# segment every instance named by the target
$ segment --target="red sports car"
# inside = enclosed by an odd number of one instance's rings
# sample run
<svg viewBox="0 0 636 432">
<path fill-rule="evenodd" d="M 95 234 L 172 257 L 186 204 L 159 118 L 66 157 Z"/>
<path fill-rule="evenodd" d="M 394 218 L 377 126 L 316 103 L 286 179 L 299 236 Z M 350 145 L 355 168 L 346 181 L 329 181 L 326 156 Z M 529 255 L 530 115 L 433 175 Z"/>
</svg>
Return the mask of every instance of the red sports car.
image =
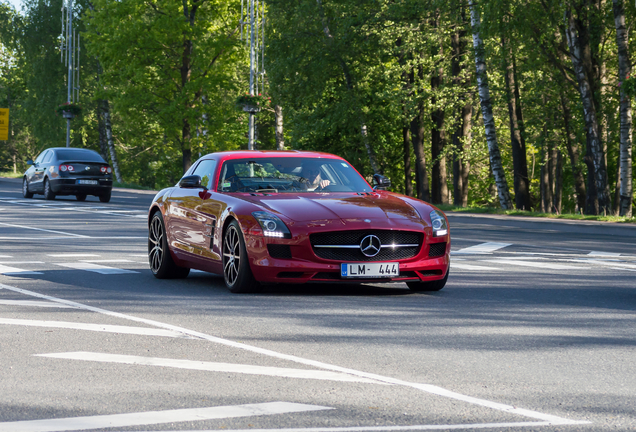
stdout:
<svg viewBox="0 0 636 432">
<path fill-rule="evenodd" d="M 291 151 L 236 151 L 209 154 L 198 159 L 176 186 L 162 190 L 155 197 L 149 209 L 149 226 L 148 247 L 150 268 L 157 278 L 185 278 L 192 268 L 223 275 L 227 287 L 234 293 L 255 292 L 265 283 L 338 283 L 405 282 L 412 291 L 436 291 L 442 289 L 447 282 L 450 260 L 450 235 L 446 217 L 440 210 L 423 201 L 384 190 L 391 182 L 381 175 L 374 176 L 374 188 L 344 159 L 327 153 Z"/>
</svg>

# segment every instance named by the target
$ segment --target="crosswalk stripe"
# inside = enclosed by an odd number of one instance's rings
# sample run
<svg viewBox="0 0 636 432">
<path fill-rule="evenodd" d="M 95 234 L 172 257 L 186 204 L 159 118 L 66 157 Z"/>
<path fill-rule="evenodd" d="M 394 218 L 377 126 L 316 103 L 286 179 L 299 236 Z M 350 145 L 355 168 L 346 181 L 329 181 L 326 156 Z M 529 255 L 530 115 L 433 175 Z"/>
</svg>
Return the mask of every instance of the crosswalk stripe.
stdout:
<svg viewBox="0 0 636 432">
<path fill-rule="evenodd" d="M 7 275 L 7 276 L 18 275 L 22 275 L 43 274 L 40 272 L 30 271 L 21 269 L 19 268 L 2 265 L 0 265 L 0 274 Z"/>
<path fill-rule="evenodd" d="M 457 251 L 452 252 L 451 254 L 490 254 L 497 250 L 513 245 L 508 243 L 487 242 L 481 244 L 461 249 Z"/>
<path fill-rule="evenodd" d="M 322 370 L 287 368 L 216 362 L 209 362 L 178 359 L 157 358 L 103 353 L 85 352 L 68 352 L 66 353 L 40 354 L 36 356 L 53 358 L 123 364 L 166 367 L 213 372 L 238 373 L 291 378 L 325 380 L 347 382 L 357 382 L 387 385 L 387 383 L 342 373 Z"/>
<path fill-rule="evenodd" d="M 617 257 L 621 255 L 621 253 L 607 252 L 597 251 L 593 251 L 589 253 L 588 256 L 600 256 Z"/>
<path fill-rule="evenodd" d="M 451 262 L 451 269 L 456 270 L 454 269 L 463 270 L 486 270 L 490 271 L 495 270 L 501 270 L 498 268 L 484 266 L 480 266 L 465 264 L 458 264 Z"/>
<path fill-rule="evenodd" d="M 84 262 L 75 262 L 73 263 L 54 263 L 57 265 L 77 270 L 82 270 L 94 272 L 101 274 L 129 274 L 138 273 L 138 272 L 130 270 L 123 269 L 110 267 L 92 263 Z"/>
<path fill-rule="evenodd" d="M 43 307 L 58 308 L 69 308 L 78 309 L 73 306 L 56 303 L 44 301 L 22 300 L 0 300 L 0 305 L 21 306 Z"/>
<path fill-rule="evenodd" d="M 515 260 L 497 259 L 491 260 L 484 260 L 482 261 L 498 264 L 504 264 L 510 266 L 517 266 L 538 268 L 542 269 L 561 270 L 579 270 L 583 268 L 581 267 L 558 264 L 543 262 L 536 262 Z"/>
<path fill-rule="evenodd" d="M 0 422 L 0 432 L 47 432 L 74 431 L 91 429 L 118 428 L 179 422 L 186 422 L 268 415 L 304 412 L 334 409 L 329 407 L 285 402 L 270 402 L 266 403 L 211 407 L 143 412 L 122 414 L 91 416 L 10 422 Z"/>
<path fill-rule="evenodd" d="M 84 323 L 57 321 L 35 320 L 14 319 L 0 318 L 0 324 L 7 325 L 14 325 L 35 327 L 54 328 L 112 333 L 126 334 L 146 336 L 154 336 L 180 338 L 190 338 L 192 337 L 176 331 L 154 328 L 113 325 Z"/>
</svg>

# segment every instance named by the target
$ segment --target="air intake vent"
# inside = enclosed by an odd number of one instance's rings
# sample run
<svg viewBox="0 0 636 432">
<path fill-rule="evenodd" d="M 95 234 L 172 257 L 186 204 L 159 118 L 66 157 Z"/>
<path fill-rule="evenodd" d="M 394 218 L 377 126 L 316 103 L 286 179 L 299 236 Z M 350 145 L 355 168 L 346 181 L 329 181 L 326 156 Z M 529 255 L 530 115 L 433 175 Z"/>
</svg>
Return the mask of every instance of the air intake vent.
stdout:
<svg viewBox="0 0 636 432">
<path fill-rule="evenodd" d="M 434 243 L 430 245 L 429 252 L 429 256 L 430 258 L 443 256 L 445 254 L 447 242 L 442 242 L 444 243 Z"/>
<path fill-rule="evenodd" d="M 292 257 L 291 250 L 289 245 L 275 244 L 268 244 L 267 247 L 269 255 L 273 258 L 280 259 L 291 259 Z"/>
</svg>

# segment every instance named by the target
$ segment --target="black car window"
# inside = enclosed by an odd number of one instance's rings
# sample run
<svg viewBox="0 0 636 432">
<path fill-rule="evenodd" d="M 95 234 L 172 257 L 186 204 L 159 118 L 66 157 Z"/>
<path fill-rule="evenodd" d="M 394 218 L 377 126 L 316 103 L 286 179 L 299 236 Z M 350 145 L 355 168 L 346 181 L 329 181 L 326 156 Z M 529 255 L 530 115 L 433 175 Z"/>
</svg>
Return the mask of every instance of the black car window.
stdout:
<svg viewBox="0 0 636 432">
<path fill-rule="evenodd" d="M 215 170 L 216 160 L 202 160 L 197 166 L 192 175 L 197 175 L 201 177 L 201 184 L 208 189 L 212 187 L 214 168 Z"/>
<path fill-rule="evenodd" d="M 44 150 L 37 158 L 36 157 L 35 164 L 38 164 L 42 162 L 44 158 L 49 152 L 48 150 Z"/>
<path fill-rule="evenodd" d="M 91 150 L 85 149 L 65 149 L 63 150 L 57 150 L 56 153 L 57 159 L 60 161 L 64 161 L 71 162 L 69 161 L 93 162 L 97 162 L 106 163 L 102 157 L 96 152 Z"/>
</svg>

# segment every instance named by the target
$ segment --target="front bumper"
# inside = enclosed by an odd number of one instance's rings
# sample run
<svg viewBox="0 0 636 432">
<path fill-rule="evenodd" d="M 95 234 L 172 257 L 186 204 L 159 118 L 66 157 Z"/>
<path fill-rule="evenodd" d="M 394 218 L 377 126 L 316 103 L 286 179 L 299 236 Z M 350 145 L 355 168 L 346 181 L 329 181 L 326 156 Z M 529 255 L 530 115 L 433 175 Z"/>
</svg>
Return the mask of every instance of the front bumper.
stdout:
<svg viewBox="0 0 636 432">
<path fill-rule="evenodd" d="M 366 261 L 366 263 L 373 262 L 399 262 L 400 276 L 391 278 L 343 278 L 340 274 L 340 261 L 321 259 L 315 255 L 308 240 L 295 244 L 291 241 L 265 239 L 263 236 L 246 235 L 245 239 L 252 272 L 256 280 L 263 283 L 284 283 L 299 284 L 311 282 L 322 283 L 374 283 L 397 282 L 422 282 L 439 280 L 444 278 L 449 268 L 450 260 L 450 239 L 445 237 L 432 239 L 428 236 L 416 256 L 407 259 L 386 261 Z M 284 258 L 274 258 L 268 249 L 267 244 L 285 245 L 289 247 L 289 255 Z M 442 256 L 429 257 L 431 245 L 436 243 L 445 243 L 445 250 Z"/>
</svg>

